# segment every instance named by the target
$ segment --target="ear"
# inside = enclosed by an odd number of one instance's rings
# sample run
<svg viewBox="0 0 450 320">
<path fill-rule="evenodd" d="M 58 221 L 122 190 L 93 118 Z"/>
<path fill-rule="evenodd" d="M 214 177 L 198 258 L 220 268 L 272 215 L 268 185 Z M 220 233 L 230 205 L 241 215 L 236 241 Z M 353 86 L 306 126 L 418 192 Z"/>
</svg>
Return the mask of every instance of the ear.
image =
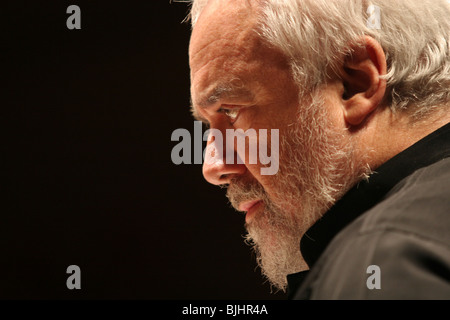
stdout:
<svg viewBox="0 0 450 320">
<path fill-rule="evenodd" d="M 358 126 L 376 109 L 381 102 L 385 94 L 386 88 L 386 81 L 379 76 L 386 74 L 386 58 L 383 50 L 380 44 L 374 39 L 368 36 L 364 36 L 351 46 L 352 52 L 345 58 L 342 70 L 342 82 L 344 89 L 342 100 L 344 111 L 345 122 L 352 126 Z"/>
</svg>

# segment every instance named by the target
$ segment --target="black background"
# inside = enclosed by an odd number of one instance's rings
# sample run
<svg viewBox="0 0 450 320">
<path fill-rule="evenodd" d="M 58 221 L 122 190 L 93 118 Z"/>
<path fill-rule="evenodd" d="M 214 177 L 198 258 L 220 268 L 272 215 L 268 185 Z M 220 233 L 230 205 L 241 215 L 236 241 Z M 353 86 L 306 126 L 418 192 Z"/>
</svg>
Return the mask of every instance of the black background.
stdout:
<svg viewBox="0 0 450 320">
<path fill-rule="evenodd" d="M 3 84 L 1 110 L 1 145 L 0 298 L 7 299 L 285 299 L 284 293 L 272 294 L 256 266 L 254 254 L 243 241 L 244 217 L 230 208 L 225 197 L 225 190 L 208 184 L 201 175 L 201 165 L 173 165 L 170 152 L 177 142 L 171 142 L 171 133 L 178 128 L 187 128 L 192 134 L 194 123 L 189 111 L 189 82 L 188 47 L 191 25 L 182 22 L 188 12 L 188 5 L 167 0 L 140 1 L 12 1 L 2 4 L 1 56 Z M 77 4 L 81 9 L 81 30 L 70 30 L 66 28 L 67 6 Z M 78 265 L 81 269 L 81 290 L 67 290 L 68 265 Z"/>
</svg>

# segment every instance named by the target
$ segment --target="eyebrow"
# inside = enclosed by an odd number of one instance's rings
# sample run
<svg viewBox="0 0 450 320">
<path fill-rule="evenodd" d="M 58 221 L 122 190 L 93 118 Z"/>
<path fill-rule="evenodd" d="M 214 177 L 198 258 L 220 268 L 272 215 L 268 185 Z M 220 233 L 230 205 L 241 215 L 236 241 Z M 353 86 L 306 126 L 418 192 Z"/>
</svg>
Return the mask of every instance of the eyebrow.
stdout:
<svg viewBox="0 0 450 320">
<path fill-rule="evenodd" d="M 224 99 L 231 100 L 243 99 L 244 100 L 253 100 L 254 96 L 250 90 L 241 86 L 237 87 L 232 85 L 218 85 L 211 90 L 201 99 L 197 103 L 198 107 L 207 108 L 215 104 Z"/>
<path fill-rule="evenodd" d="M 226 85 L 219 85 L 210 90 L 200 99 L 195 102 L 195 104 L 201 108 L 205 109 L 210 107 L 216 104 L 220 101 L 225 99 L 231 103 L 235 100 L 239 100 L 254 101 L 254 94 L 248 89 L 242 86 Z M 207 124 L 210 123 L 196 111 L 193 101 L 191 99 L 191 112 L 194 118 Z"/>
</svg>

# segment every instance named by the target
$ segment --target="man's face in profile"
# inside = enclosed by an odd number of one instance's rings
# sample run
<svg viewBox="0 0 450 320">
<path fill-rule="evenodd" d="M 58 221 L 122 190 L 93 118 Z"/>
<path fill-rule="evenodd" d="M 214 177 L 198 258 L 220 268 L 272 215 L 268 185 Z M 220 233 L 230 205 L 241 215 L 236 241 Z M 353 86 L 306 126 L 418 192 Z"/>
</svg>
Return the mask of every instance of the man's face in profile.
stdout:
<svg viewBox="0 0 450 320">
<path fill-rule="evenodd" d="M 191 90 L 194 114 L 212 128 L 222 131 L 225 137 L 225 129 L 278 129 L 280 138 L 279 145 L 279 169 L 276 175 L 261 175 L 261 163 L 227 164 L 225 160 L 221 162 L 204 164 L 203 171 L 205 178 L 213 184 L 227 185 L 227 196 L 235 210 L 246 212 L 247 239 L 257 252 L 257 259 L 265 276 L 279 289 L 286 288 L 286 275 L 309 268 L 301 257 L 299 246 L 300 239 L 305 232 L 332 204 L 353 179 L 354 165 L 352 143 L 337 129 L 335 124 L 339 117 L 332 112 L 330 107 L 340 97 L 335 97 L 334 91 L 326 88 L 314 92 L 303 92 L 294 80 L 287 60 L 279 51 L 265 43 L 255 31 L 257 26 L 257 4 L 250 5 L 245 1 L 210 1 L 197 22 L 192 34 L 190 46 Z"/>
</svg>

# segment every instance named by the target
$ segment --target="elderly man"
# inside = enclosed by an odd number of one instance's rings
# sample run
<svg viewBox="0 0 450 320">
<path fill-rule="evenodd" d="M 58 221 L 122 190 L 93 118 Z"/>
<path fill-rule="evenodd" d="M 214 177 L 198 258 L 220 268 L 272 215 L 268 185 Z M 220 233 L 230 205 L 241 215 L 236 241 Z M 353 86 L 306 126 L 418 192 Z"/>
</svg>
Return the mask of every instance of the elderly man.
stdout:
<svg viewBox="0 0 450 320">
<path fill-rule="evenodd" d="M 194 116 L 212 128 L 224 133 L 228 129 L 279 129 L 279 171 L 274 175 L 262 175 L 260 169 L 265 164 L 222 160 L 204 163 L 203 174 L 209 183 L 227 186 L 227 196 L 233 207 L 246 213 L 247 241 L 253 245 L 264 276 L 278 289 L 288 290 L 292 299 L 395 299 L 450 298 L 450 129 L 448 108 L 450 104 L 450 9 L 447 0 L 375 0 L 371 2 L 356 0 L 197 0 L 192 3 L 191 17 L 193 28 L 189 51 L 190 58 L 192 109 Z"/>
</svg>

